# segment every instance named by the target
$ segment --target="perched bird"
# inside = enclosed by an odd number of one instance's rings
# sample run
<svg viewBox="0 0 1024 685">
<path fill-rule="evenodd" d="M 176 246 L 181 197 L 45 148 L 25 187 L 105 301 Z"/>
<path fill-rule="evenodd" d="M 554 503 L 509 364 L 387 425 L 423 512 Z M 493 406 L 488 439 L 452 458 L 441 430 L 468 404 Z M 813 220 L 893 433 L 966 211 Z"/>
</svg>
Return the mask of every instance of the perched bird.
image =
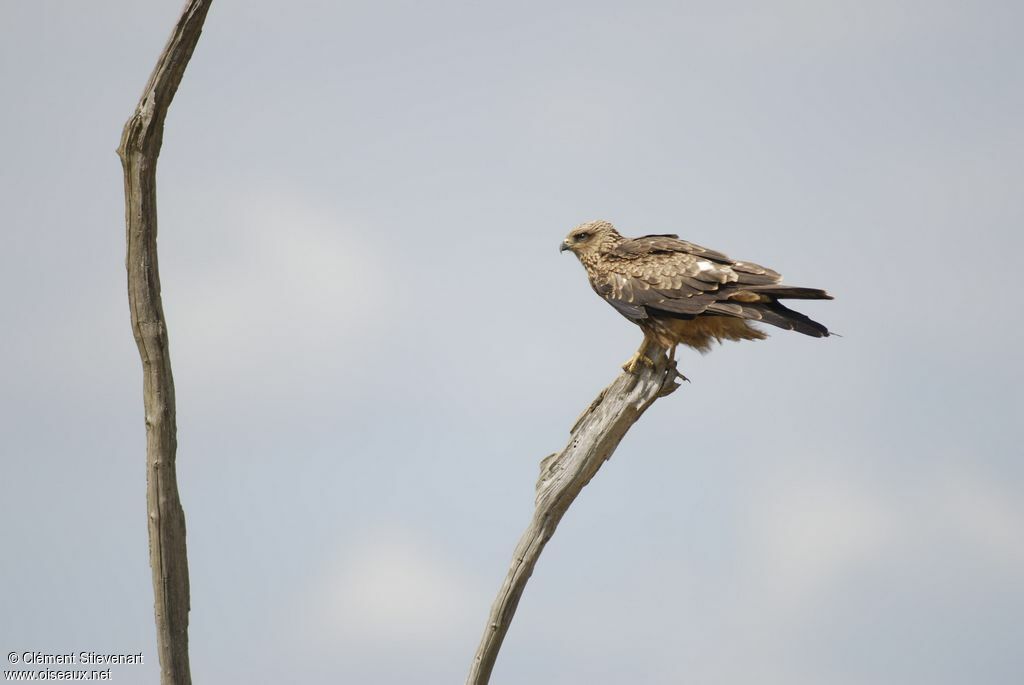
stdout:
<svg viewBox="0 0 1024 685">
<path fill-rule="evenodd" d="M 766 334 L 749 323 L 757 321 L 816 337 L 831 335 L 825 326 L 781 304 L 780 299 L 833 299 L 825 290 L 782 285 L 780 273 L 749 262 L 735 261 L 723 254 L 682 240 L 673 234 L 649 235 L 636 238 L 623 238 L 608 221 L 593 221 L 574 228 L 561 244 L 560 251 L 572 251 L 585 268 L 592 288 L 620 313 L 643 329 L 644 339 L 639 349 L 622 368 L 634 374 L 642 365 L 655 365 L 648 355 L 653 346 L 669 350 L 671 360 L 679 343 L 707 352 L 713 341 L 765 339 Z"/>
</svg>

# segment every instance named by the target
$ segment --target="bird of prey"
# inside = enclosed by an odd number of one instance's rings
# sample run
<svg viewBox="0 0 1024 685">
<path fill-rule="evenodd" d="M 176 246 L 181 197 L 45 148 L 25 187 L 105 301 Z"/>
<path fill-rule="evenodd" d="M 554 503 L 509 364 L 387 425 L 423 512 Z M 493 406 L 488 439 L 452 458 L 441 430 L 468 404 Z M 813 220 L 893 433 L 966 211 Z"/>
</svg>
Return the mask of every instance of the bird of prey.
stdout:
<svg viewBox="0 0 1024 685">
<path fill-rule="evenodd" d="M 714 341 L 765 339 L 765 333 L 750 324 L 753 320 L 816 337 L 831 335 L 825 326 L 781 304 L 780 299 L 833 299 L 825 290 L 782 285 L 780 273 L 753 263 L 733 260 L 723 254 L 680 239 L 674 234 L 647 235 L 635 238 L 624 238 L 608 221 L 593 221 L 574 228 L 561 244 L 560 251 L 572 251 L 585 268 L 592 288 L 621 314 L 641 328 L 644 334 L 643 344 L 622 368 L 635 374 L 642 365 L 654 366 L 649 354 L 654 347 L 668 350 L 673 361 L 676 346 L 681 343 L 706 353 Z"/>
</svg>

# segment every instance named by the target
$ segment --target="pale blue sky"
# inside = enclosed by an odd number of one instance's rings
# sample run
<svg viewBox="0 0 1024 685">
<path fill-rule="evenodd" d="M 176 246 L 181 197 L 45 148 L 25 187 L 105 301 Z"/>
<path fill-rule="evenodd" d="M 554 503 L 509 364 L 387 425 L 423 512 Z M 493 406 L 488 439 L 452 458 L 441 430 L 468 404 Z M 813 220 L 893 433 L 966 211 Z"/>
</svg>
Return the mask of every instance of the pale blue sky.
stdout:
<svg viewBox="0 0 1024 685">
<path fill-rule="evenodd" d="M 562 446 L 572 421 L 633 351 L 641 334 L 591 293 L 576 261 L 555 248 L 578 222 L 608 218 L 625 233 L 667 232 L 780 270 L 792 284 L 828 288 L 837 300 L 803 309 L 845 336 L 821 341 L 777 330 L 768 341 L 681 355 L 692 384 L 652 407 L 563 521 L 528 588 L 495 670 L 493 684 L 1009 685 L 1024 682 L 1024 470 L 1021 435 L 1024 330 L 1015 296 L 1024 207 L 1024 10 L 1012 2 L 272 3 L 217 0 L 169 117 L 159 174 L 161 269 L 179 406 L 179 480 L 189 528 L 192 664 L 196 683 L 461 683 L 517 538 L 529 518 L 539 459 Z M 126 309 L 121 169 L 113 149 L 180 8 L 179 2 L 7 2 L 0 4 L 2 279 L 0 494 L 0 646 L 6 650 L 143 652 L 156 664 L 146 540 L 141 374 Z M 115 668 L 116 682 L 158 682 L 153 666 Z"/>
</svg>

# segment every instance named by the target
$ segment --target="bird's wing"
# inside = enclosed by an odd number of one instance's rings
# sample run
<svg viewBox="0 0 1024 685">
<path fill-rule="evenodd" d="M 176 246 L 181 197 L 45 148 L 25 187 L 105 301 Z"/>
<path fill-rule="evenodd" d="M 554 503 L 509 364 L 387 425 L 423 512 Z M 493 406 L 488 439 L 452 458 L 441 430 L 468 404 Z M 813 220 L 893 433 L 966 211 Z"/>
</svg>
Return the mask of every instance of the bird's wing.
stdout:
<svg viewBox="0 0 1024 685">
<path fill-rule="evenodd" d="M 748 286 L 760 286 L 778 283 L 781 278 L 778 273 L 759 265 L 731 260 L 726 255 L 679 239 L 670 235 L 651 235 L 625 241 L 603 259 L 593 280 L 594 290 L 628 318 L 636 320 L 647 318 L 651 309 L 687 317 L 700 314 L 710 309 L 716 313 L 743 316 L 742 307 L 727 302 Z"/>
</svg>

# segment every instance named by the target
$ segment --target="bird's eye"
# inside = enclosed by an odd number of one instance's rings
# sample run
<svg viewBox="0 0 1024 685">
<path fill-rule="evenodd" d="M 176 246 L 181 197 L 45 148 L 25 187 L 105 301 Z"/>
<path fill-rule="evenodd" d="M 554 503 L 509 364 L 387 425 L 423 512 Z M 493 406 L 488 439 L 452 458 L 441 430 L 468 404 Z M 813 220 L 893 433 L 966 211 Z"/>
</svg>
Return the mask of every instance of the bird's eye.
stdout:
<svg viewBox="0 0 1024 685">
<path fill-rule="evenodd" d="M 589 234 L 585 232 L 581 233 L 575 234 L 574 241 L 579 242 L 585 240 L 589 237 Z"/>
</svg>

